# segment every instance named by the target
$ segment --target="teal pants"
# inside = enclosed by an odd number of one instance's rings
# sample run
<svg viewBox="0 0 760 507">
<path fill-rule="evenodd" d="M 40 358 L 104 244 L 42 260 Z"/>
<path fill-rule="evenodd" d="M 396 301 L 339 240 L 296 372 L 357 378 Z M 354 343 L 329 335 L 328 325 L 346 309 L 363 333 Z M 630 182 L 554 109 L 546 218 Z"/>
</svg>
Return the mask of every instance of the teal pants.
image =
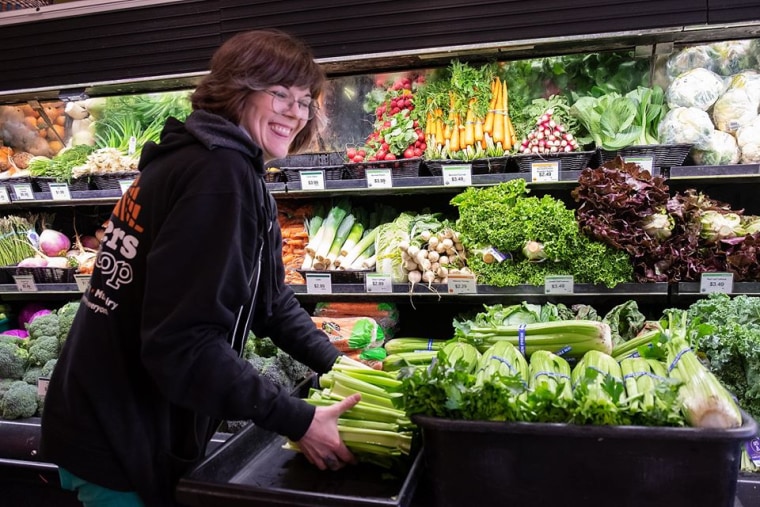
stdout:
<svg viewBox="0 0 760 507">
<path fill-rule="evenodd" d="M 84 507 L 144 507 L 144 504 L 135 492 L 125 492 L 113 490 L 91 483 L 82 479 L 59 467 L 59 475 L 62 488 L 68 490 L 77 492 L 79 501 L 83 503 Z"/>
</svg>

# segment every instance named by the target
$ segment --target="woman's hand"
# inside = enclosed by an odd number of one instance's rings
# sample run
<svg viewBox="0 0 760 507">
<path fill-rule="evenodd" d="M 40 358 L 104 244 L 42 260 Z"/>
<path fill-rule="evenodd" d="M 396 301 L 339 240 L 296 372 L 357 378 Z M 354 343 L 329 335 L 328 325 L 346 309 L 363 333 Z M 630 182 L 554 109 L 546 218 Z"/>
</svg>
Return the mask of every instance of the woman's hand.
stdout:
<svg viewBox="0 0 760 507">
<path fill-rule="evenodd" d="M 361 398 L 360 394 L 356 393 L 335 404 L 328 407 L 317 407 L 312 421 L 305 435 L 297 442 L 300 449 L 309 461 L 321 470 L 339 470 L 347 464 L 356 464 L 355 458 L 345 445 L 340 437 L 337 427 L 337 421 L 340 416 L 359 402 Z"/>
</svg>

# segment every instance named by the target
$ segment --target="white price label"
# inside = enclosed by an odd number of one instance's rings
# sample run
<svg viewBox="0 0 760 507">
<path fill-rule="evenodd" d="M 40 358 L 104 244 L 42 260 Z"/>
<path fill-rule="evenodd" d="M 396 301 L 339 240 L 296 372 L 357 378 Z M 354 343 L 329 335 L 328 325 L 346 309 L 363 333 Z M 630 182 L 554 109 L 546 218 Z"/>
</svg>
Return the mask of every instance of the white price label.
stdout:
<svg viewBox="0 0 760 507">
<path fill-rule="evenodd" d="M 77 287 L 79 291 L 84 292 L 88 289 L 90 281 L 90 274 L 75 274 L 74 277 Z"/>
<path fill-rule="evenodd" d="M 392 280 L 390 275 L 379 273 L 367 273 L 365 276 L 365 284 L 366 292 L 371 293 L 392 293 Z"/>
<path fill-rule="evenodd" d="M 37 292 L 38 289 L 34 280 L 33 275 L 13 275 L 18 292 Z"/>
<path fill-rule="evenodd" d="M 471 164 L 462 164 L 460 165 L 450 165 L 442 168 L 443 180 L 444 186 L 470 186 L 472 183 L 472 177 Z"/>
<path fill-rule="evenodd" d="M 131 136 L 129 140 L 128 147 L 128 155 L 132 155 L 136 152 L 137 144 L 137 140 L 135 136 Z"/>
<path fill-rule="evenodd" d="M 312 294 L 332 294 L 331 277 L 329 273 L 306 273 L 306 285 L 307 293 Z"/>
<path fill-rule="evenodd" d="M 733 292 L 733 274 L 724 272 L 716 272 L 714 273 L 702 273 L 700 280 L 700 293 L 706 294 L 713 293 L 722 293 L 729 294 Z"/>
<path fill-rule="evenodd" d="M 651 174 L 653 167 L 653 157 L 624 157 L 624 162 L 629 163 L 633 163 L 638 165 L 644 170 L 648 170 Z"/>
<path fill-rule="evenodd" d="M 545 276 L 545 281 L 544 294 L 573 294 L 574 290 L 574 280 L 572 275 L 553 275 L 551 276 Z"/>
<path fill-rule="evenodd" d="M 7 188 L 4 186 L 0 186 L 0 204 L 7 204 L 11 202 L 9 194 Z"/>
<path fill-rule="evenodd" d="M 531 174 L 533 182 L 554 182 L 559 181 L 559 161 L 552 162 L 533 162 L 531 165 Z"/>
<path fill-rule="evenodd" d="M 52 200 L 71 200 L 71 196 L 69 188 L 66 183 L 50 183 L 49 186 Z"/>
<path fill-rule="evenodd" d="M 477 293 L 476 277 L 469 275 L 448 275 L 448 294 L 473 294 Z"/>
<path fill-rule="evenodd" d="M 365 171 L 368 188 L 392 188 L 392 182 L 391 169 L 366 169 Z"/>
<path fill-rule="evenodd" d="M 126 180 L 119 180 L 119 185 L 122 195 L 129 189 L 132 184 L 134 180 L 133 179 L 130 179 Z"/>
<path fill-rule="evenodd" d="M 37 393 L 40 397 L 44 398 L 48 390 L 49 381 L 49 377 L 38 377 L 37 382 Z"/>
<path fill-rule="evenodd" d="M 13 189 L 16 196 L 16 200 L 34 200 L 34 197 L 31 183 L 26 183 L 22 184 L 20 183 L 18 184 L 13 184 Z"/>
<path fill-rule="evenodd" d="M 300 171 L 300 176 L 301 186 L 303 190 L 325 190 L 325 182 L 324 171 L 320 170 L 314 171 Z"/>
</svg>

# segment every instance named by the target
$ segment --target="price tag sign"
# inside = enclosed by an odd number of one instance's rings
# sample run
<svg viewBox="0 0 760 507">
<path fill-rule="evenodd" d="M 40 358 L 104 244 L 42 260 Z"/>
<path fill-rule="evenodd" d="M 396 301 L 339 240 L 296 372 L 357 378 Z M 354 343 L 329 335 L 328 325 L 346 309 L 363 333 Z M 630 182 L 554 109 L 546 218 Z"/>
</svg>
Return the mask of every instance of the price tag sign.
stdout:
<svg viewBox="0 0 760 507">
<path fill-rule="evenodd" d="M 128 147 L 128 155 L 133 155 L 136 151 L 137 144 L 137 140 L 135 136 L 131 136 L 129 140 Z"/>
<path fill-rule="evenodd" d="M 324 171 L 320 170 L 316 170 L 314 171 L 300 171 L 300 176 L 301 186 L 303 190 L 325 190 L 325 184 Z"/>
<path fill-rule="evenodd" d="M 37 393 L 40 397 L 44 398 L 47 392 L 49 383 L 49 377 L 38 377 L 37 382 Z"/>
<path fill-rule="evenodd" d="M 130 179 L 126 180 L 119 180 L 119 185 L 122 195 L 129 189 L 132 184 L 134 180 L 133 179 Z"/>
<path fill-rule="evenodd" d="M 624 157 L 624 162 L 638 164 L 641 168 L 650 172 L 651 174 L 653 167 L 653 157 Z"/>
<path fill-rule="evenodd" d="M 90 280 L 90 274 L 75 274 L 74 277 L 77 287 L 79 291 L 84 292 L 88 289 Z"/>
<path fill-rule="evenodd" d="M 365 171 L 367 182 L 367 188 L 392 188 L 392 182 L 391 169 L 384 169 L 366 169 Z"/>
<path fill-rule="evenodd" d="M 713 293 L 722 293 L 729 294 L 733 292 L 733 273 L 717 272 L 715 273 L 702 273 L 700 280 L 700 293 L 706 294 Z"/>
<path fill-rule="evenodd" d="M 331 277 L 329 273 L 306 273 L 306 285 L 307 293 L 312 294 L 332 294 Z"/>
<path fill-rule="evenodd" d="M 533 182 L 555 182 L 559 181 L 559 161 L 555 161 L 551 162 L 535 162 L 531 163 L 531 174 Z"/>
<path fill-rule="evenodd" d="M 39 291 L 34 280 L 33 275 L 13 275 L 18 292 L 34 292 Z"/>
<path fill-rule="evenodd" d="M 371 293 L 392 293 L 392 280 L 390 275 L 379 273 L 367 273 L 365 276 L 365 284 L 366 292 Z"/>
<path fill-rule="evenodd" d="M 574 290 L 574 280 L 572 275 L 553 275 L 551 276 L 545 276 L 545 281 L 544 294 L 573 294 Z"/>
<path fill-rule="evenodd" d="M 471 164 L 462 164 L 460 165 L 450 165 L 442 168 L 443 180 L 444 186 L 470 186 L 472 183 L 472 177 Z"/>
<path fill-rule="evenodd" d="M 7 189 L 5 186 L 1 186 L 3 187 L 0 187 L 0 204 L 7 204 L 11 202 L 9 194 Z"/>
<path fill-rule="evenodd" d="M 52 200 L 62 201 L 63 200 L 71 200 L 71 196 L 68 185 L 65 183 L 50 183 L 49 186 Z"/>
<path fill-rule="evenodd" d="M 448 294 L 477 294 L 477 289 L 476 280 L 474 276 L 468 275 L 450 275 L 447 277 L 448 281 Z"/>
<path fill-rule="evenodd" d="M 14 192 L 16 196 L 16 200 L 34 200 L 34 197 L 32 187 L 30 183 L 20 183 L 18 184 L 13 184 Z"/>
</svg>

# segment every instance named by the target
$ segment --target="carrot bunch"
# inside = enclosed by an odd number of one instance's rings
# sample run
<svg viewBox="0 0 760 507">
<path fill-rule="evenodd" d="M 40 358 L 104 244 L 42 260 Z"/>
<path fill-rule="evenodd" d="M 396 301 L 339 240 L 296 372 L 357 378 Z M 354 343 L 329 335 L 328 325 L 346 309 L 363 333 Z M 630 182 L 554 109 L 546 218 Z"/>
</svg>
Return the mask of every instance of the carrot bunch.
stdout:
<svg viewBox="0 0 760 507">
<path fill-rule="evenodd" d="M 491 66 L 476 68 L 457 62 L 453 62 L 448 82 L 434 84 L 426 97 L 427 103 L 425 130 L 427 145 L 426 157 L 432 159 L 441 159 L 470 160 L 477 158 L 502 156 L 513 148 L 518 140 L 509 113 L 508 94 L 507 83 L 499 78 Z"/>
<path fill-rule="evenodd" d="M 295 207 L 281 204 L 278 211 L 278 221 L 282 234 L 282 258 L 285 269 L 285 282 L 289 284 L 302 284 L 306 282 L 297 270 L 301 267 L 305 254 L 305 246 L 308 240 L 308 234 L 305 225 L 305 220 L 312 212 L 311 206 L 306 204 Z"/>
</svg>

